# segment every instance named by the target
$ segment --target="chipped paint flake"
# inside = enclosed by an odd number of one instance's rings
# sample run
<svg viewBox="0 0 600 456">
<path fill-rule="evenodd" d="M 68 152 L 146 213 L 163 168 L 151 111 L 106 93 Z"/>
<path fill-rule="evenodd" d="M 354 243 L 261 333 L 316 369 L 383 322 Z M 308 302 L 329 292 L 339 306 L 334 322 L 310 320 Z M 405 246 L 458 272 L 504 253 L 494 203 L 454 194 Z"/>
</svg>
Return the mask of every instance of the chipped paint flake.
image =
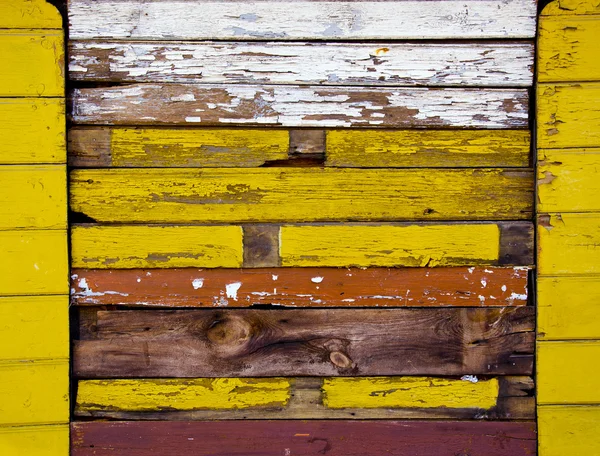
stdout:
<svg viewBox="0 0 600 456">
<path fill-rule="evenodd" d="M 196 290 L 202 288 L 204 284 L 204 279 L 202 278 L 195 278 L 197 279 L 193 279 L 192 284 L 193 288 Z"/>
<path fill-rule="evenodd" d="M 227 284 L 226 287 L 226 294 L 227 298 L 231 298 L 236 302 L 238 298 L 237 293 L 240 288 L 243 284 L 240 282 L 233 282 L 235 283 Z"/>
<path fill-rule="evenodd" d="M 321 283 L 324 279 L 324 277 L 316 276 L 318 277 L 315 277 L 311 278 L 311 282 L 316 283 Z"/>
</svg>

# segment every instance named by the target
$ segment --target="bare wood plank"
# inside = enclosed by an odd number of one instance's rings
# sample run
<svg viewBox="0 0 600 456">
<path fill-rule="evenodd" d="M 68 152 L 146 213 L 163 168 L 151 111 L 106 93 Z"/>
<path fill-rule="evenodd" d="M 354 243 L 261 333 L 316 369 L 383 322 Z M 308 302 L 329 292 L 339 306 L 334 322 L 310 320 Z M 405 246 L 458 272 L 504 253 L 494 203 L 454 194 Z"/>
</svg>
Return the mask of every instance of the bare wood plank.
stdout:
<svg viewBox="0 0 600 456">
<path fill-rule="evenodd" d="M 72 80 L 93 81 L 128 82 L 248 84 L 302 84 L 392 86 L 490 86 L 525 87 L 532 85 L 533 67 L 533 42 L 492 43 L 394 43 L 386 42 L 365 44 L 204 42 L 198 43 L 94 41 L 71 41 L 69 48 L 69 73 Z"/>
<path fill-rule="evenodd" d="M 77 306 L 100 305 L 116 305 L 166 307 L 207 307 L 220 306 L 243 307 L 258 305 L 281 305 L 295 307 L 351 307 L 374 306 L 383 307 L 462 306 L 518 306 L 527 304 L 527 282 L 528 268 L 519 267 L 507 268 L 373 268 L 369 269 L 351 268 L 276 268 L 247 270 L 229 269 L 161 269 L 104 270 L 74 269 L 71 277 L 72 303 Z M 227 285 L 240 283 L 235 299 L 227 298 Z"/>
<path fill-rule="evenodd" d="M 234 456 L 246 456 L 250 454 L 269 456 L 286 455 L 286 448 L 290 455 L 316 456 L 326 453 L 330 456 L 376 456 L 384 453 L 394 456 L 417 454 L 421 456 L 455 456 L 467 452 L 471 456 L 528 456 L 536 452 L 535 422 L 373 421 L 369 422 L 351 421 L 250 421 L 234 423 L 213 421 L 184 422 L 99 422 L 73 423 L 71 438 L 73 456 L 146 456 L 157 452 L 203 456 L 213 455 L 216 447 L 221 449 L 223 454 Z"/>
<path fill-rule="evenodd" d="M 531 218 L 533 208 L 533 173 L 529 170 L 481 169 L 426 169 L 422 170 L 386 169 L 287 168 L 286 167 L 243 169 L 141 169 L 75 170 L 70 175 L 70 205 L 72 210 L 82 213 L 100 222 L 157 223 L 224 222 L 295 222 L 351 220 L 362 221 L 429 220 L 510 220 Z"/>
<path fill-rule="evenodd" d="M 71 96 L 73 104 L 71 119 L 78 124 L 130 125 L 203 125 L 210 126 L 238 124 L 242 125 L 298 127 L 391 127 L 526 128 L 528 124 L 528 95 L 525 89 L 400 88 L 377 89 L 354 87 L 247 86 L 235 85 L 162 84 L 135 84 L 127 86 L 74 89 Z"/>
<path fill-rule="evenodd" d="M 279 227 L 272 225 L 258 225 L 254 224 L 243 226 L 243 232 L 244 254 L 243 263 L 244 267 L 250 267 L 254 268 L 279 266 Z"/>
<path fill-rule="evenodd" d="M 508 308 L 428 309 L 404 309 L 382 310 L 367 309 L 287 310 L 158 310 L 98 311 L 96 325 L 80 335 L 86 339 L 75 341 L 73 357 L 75 376 L 79 378 L 188 377 L 256 377 L 289 375 L 298 376 L 431 375 L 531 375 L 534 345 L 534 310 L 529 307 Z"/>
<path fill-rule="evenodd" d="M 415 1 L 295 1 L 292 7 L 286 2 L 270 1 L 246 2 L 242 0 L 189 2 L 177 0 L 134 3 L 115 0 L 71 0 L 69 4 L 70 37 L 75 39 L 113 38 L 122 39 L 155 39 L 286 40 L 311 39 L 332 40 L 470 38 L 533 38 L 535 34 L 536 2 L 532 0 L 481 0 L 466 3 L 456 0 L 421 2 Z"/>
</svg>

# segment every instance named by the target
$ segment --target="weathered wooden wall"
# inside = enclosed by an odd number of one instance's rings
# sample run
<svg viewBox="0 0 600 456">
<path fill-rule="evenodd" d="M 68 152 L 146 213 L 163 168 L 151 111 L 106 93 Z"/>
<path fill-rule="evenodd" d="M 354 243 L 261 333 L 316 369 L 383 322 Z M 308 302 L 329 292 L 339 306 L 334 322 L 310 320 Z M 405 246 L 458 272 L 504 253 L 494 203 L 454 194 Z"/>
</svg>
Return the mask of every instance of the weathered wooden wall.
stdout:
<svg viewBox="0 0 600 456">
<path fill-rule="evenodd" d="M 600 73 L 598 43 L 600 36 L 600 4 L 596 1 L 574 1 L 556 0 L 543 9 L 539 25 L 537 102 L 538 142 L 538 344 L 537 359 L 539 442 L 539 456 L 555 456 L 569 454 L 600 454 L 600 408 L 598 359 L 600 355 L 599 297 L 600 293 L 600 206 L 598 196 L 600 149 Z"/>
<path fill-rule="evenodd" d="M 0 454 L 10 456 L 66 456 L 69 452 L 69 348 L 66 156 L 64 78 L 64 49 L 62 19 L 55 8 L 41 0 L 1 0 L 0 5 L 0 53 L 2 60 L 0 77 L 0 262 Z"/>
</svg>

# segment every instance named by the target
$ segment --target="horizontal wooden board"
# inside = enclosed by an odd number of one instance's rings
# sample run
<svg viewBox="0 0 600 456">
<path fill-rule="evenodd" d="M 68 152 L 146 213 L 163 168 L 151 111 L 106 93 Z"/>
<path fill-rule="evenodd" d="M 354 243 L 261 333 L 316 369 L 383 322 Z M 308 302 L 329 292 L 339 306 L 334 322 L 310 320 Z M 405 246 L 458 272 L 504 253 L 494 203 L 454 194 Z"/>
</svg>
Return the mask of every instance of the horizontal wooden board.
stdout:
<svg viewBox="0 0 600 456">
<path fill-rule="evenodd" d="M 65 165 L 15 165 L 15 166 L 0 166 L 0 230 L 21 228 L 56 229 L 66 229 L 67 223 L 67 173 Z"/>
<path fill-rule="evenodd" d="M 15 96 L 64 97 L 64 46 L 62 30 L 0 30 L 0 52 L 5 70 L 0 73 L 0 96 Z"/>
<path fill-rule="evenodd" d="M 182 83 L 307 84 L 341 85 L 406 86 L 528 86 L 532 84 L 533 42 L 487 43 L 395 43 L 391 42 L 344 44 L 320 43 L 164 42 L 73 41 L 69 45 L 69 75 L 72 80 L 90 81 Z"/>
<path fill-rule="evenodd" d="M 149 223 L 239 222 L 299 222 L 353 220 L 357 221 L 529 219 L 533 210 L 533 177 L 530 170 L 473 169 L 429 169 L 420 171 L 397 169 L 362 170 L 325 168 L 278 168 L 247 169 L 143 169 L 77 170 L 70 173 L 70 205 L 72 210 L 82 213 L 98 222 Z"/>
<path fill-rule="evenodd" d="M 537 117 L 538 127 L 537 134 L 538 148 L 561 148 L 584 147 L 596 147 L 600 146 L 600 99 L 600 83 L 573 83 L 571 84 L 539 84 L 537 91 Z"/>
<path fill-rule="evenodd" d="M 288 159 L 290 148 L 290 133 L 284 130 L 266 129 L 192 129 L 122 128 L 72 128 L 69 132 L 69 165 L 77 167 L 238 167 L 259 167 L 270 161 Z"/>
<path fill-rule="evenodd" d="M 551 2 L 543 9 L 541 14 L 542 16 L 559 15 L 577 15 L 596 14 L 600 14 L 600 3 L 596 0 L 556 0 Z"/>
<path fill-rule="evenodd" d="M 346 376 L 371 375 L 530 375 L 532 369 L 534 333 L 534 311 L 529 306 L 497 309 L 476 308 L 464 309 L 405 309 L 383 310 L 366 309 L 288 310 L 156 310 L 98 311 L 81 323 L 80 340 L 75 341 L 73 357 L 74 373 L 77 378 L 189 377 L 254 377 L 292 375 Z"/>
<path fill-rule="evenodd" d="M 20 231 L 0 231 L 0 291 L 0 295 L 68 294 L 68 262 L 67 235 L 65 230 L 22 230 Z"/>
<path fill-rule="evenodd" d="M 598 260 L 600 253 L 600 214 L 594 213 L 584 214 L 564 213 L 546 215 L 542 214 L 538 218 L 538 269 L 540 274 L 545 275 L 570 274 L 576 275 L 583 274 L 593 274 L 600 273 L 600 264 Z"/>
<path fill-rule="evenodd" d="M 62 29 L 62 19 L 60 14 L 57 9 L 45 0 L 10 0 L 0 2 L 0 29 L 24 29 L 41 28 L 46 29 L 50 28 L 55 29 Z"/>
<path fill-rule="evenodd" d="M 279 305 L 295 307 L 343 307 L 376 306 L 380 307 L 411 306 L 518 306 L 527 304 L 528 269 L 520 267 L 508 268 L 464 268 L 415 268 L 403 269 L 374 268 L 370 269 L 306 268 L 224 269 L 167 269 L 99 270 L 74 269 L 71 276 L 71 300 L 74 305 L 118 305 L 164 307 L 242 307 L 258 305 Z M 227 287 L 239 283 L 235 299 L 227 297 Z"/>
<path fill-rule="evenodd" d="M 546 456 L 563 456 L 567 454 L 591 455 L 600 453 L 600 407 L 596 406 L 539 406 L 538 411 L 538 424 L 539 454 Z"/>
<path fill-rule="evenodd" d="M 229 226 L 116 226 L 74 225 L 71 229 L 71 266 L 77 268 L 85 267 L 105 269 L 109 268 L 176 267 L 242 267 L 242 227 Z"/>
<path fill-rule="evenodd" d="M 66 163 L 65 141 L 65 103 L 63 99 L 5 98 L 0 100 L 0 135 L 3 139 L 0 143 L 0 164 Z"/>
<path fill-rule="evenodd" d="M 0 427 L 0 453 L 13 456 L 64 456 L 69 454 L 69 424 L 62 425 L 27 426 L 9 427 Z"/>
<path fill-rule="evenodd" d="M 0 426 L 63 423 L 69 423 L 69 364 L 68 360 L 51 362 L 0 363 L 0 401 L 3 413 L 0 414 Z"/>
<path fill-rule="evenodd" d="M 352 130 L 341 129 L 328 131 L 326 139 L 326 166 L 371 168 L 386 167 L 438 167 L 442 168 L 465 167 L 528 167 L 530 163 L 530 132 L 525 130 L 461 130 L 457 131 L 439 130 Z"/>
<path fill-rule="evenodd" d="M 241 125 L 299 127 L 385 127 L 404 128 L 427 127 L 484 128 L 526 128 L 528 124 L 528 92 L 524 89 L 410 88 L 385 88 L 258 85 L 144 84 L 132 84 L 124 86 L 74 89 L 71 94 L 73 105 L 71 116 L 72 121 L 79 124 L 120 125 L 188 125 L 219 126 L 236 124 Z"/>
<path fill-rule="evenodd" d="M 390 419 L 418 418 L 459 419 L 535 419 L 533 380 L 529 377 L 505 377 L 486 379 L 471 377 L 456 379 L 421 377 L 392 377 L 328 378 L 299 377 L 291 378 L 246 379 L 236 378 L 109 380 L 84 380 L 78 382 L 75 416 L 127 420 L 174 420 L 181 421 L 205 419 Z"/>
<path fill-rule="evenodd" d="M 598 149 L 571 149 L 565 150 L 543 149 L 538 151 L 538 212 L 600 212 L 600 202 L 597 197 L 600 192 L 600 148 Z"/>
<path fill-rule="evenodd" d="M 158 451 L 174 454 L 215 455 L 215 448 L 219 448 L 219 454 L 235 456 L 260 455 L 268 456 L 295 455 L 317 456 L 325 453 L 331 456 L 375 456 L 384 453 L 393 456 L 412 454 L 423 456 L 454 456 L 461 453 L 473 456 L 522 456 L 535 454 L 536 448 L 535 422 L 470 422 L 434 421 L 318 421 L 249 421 L 236 423 L 215 421 L 183 422 L 100 422 L 72 423 L 71 428 L 72 456 L 142 456 L 154 454 Z"/>
<path fill-rule="evenodd" d="M 552 16 L 540 18 L 540 29 L 538 61 L 539 61 L 538 82 L 585 81 L 600 80 L 600 64 L 596 58 L 596 44 L 600 38 L 600 16 Z"/>
<path fill-rule="evenodd" d="M 585 339 L 600 339 L 600 276 L 562 277 L 542 277 L 537 280 L 538 335 L 538 339 L 546 340 Z"/>
<path fill-rule="evenodd" d="M 537 398 L 538 404 L 600 404 L 600 391 L 598 387 L 598 378 L 599 370 L 597 361 L 600 357 L 600 341 L 587 341 L 551 342 L 537 343 Z"/>
<path fill-rule="evenodd" d="M 12 297 L 0 297 L 0 360 L 21 360 L 61 358 L 67 360 L 69 356 L 69 299 L 67 295 L 61 296 L 34 296 Z"/>
</svg>

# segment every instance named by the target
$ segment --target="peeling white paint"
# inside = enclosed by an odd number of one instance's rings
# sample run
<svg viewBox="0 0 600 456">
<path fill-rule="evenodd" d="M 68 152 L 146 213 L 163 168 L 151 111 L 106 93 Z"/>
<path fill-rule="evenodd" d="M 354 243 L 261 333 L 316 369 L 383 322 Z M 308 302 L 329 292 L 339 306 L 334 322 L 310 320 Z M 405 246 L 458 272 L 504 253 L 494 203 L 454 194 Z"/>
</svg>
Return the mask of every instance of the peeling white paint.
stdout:
<svg viewBox="0 0 600 456">
<path fill-rule="evenodd" d="M 481 303 L 485 302 L 486 299 L 485 296 L 481 295 L 478 295 L 478 299 L 479 299 Z"/>
<path fill-rule="evenodd" d="M 502 285 L 501 289 L 504 293 L 505 292 L 507 291 L 507 287 L 506 285 Z"/>
<path fill-rule="evenodd" d="M 324 279 L 324 277 L 316 276 L 318 277 L 315 277 L 311 278 L 311 282 L 316 283 L 321 283 Z"/>
<path fill-rule="evenodd" d="M 204 283 L 204 279 L 202 278 L 196 278 L 192 280 L 192 285 L 195 290 L 202 288 Z"/>
<path fill-rule="evenodd" d="M 465 375 L 461 377 L 461 380 L 466 381 L 473 383 L 477 383 L 479 381 L 477 376 L 473 375 Z"/>
<path fill-rule="evenodd" d="M 201 122 L 201 117 L 195 116 L 190 116 L 185 118 L 185 121 L 191 123 L 197 123 Z"/>
<path fill-rule="evenodd" d="M 481 279 L 481 283 L 483 289 L 484 288 L 487 286 L 487 282 L 486 279 Z"/>
<path fill-rule="evenodd" d="M 520 294 L 512 292 L 510 298 L 508 299 L 517 300 L 527 300 L 527 294 Z"/>
<path fill-rule="evenodd" d="M 272 280 L 274 281 L 278 280 L 278 275 L 273 274 L 272 276 Z"/>
<path fill-rule="evenodd" d="M 468 271 L 471 275 L 473 273 L 475 269 L 474 267 L 470 267 L 469 269 L 468 267 Z"/>
<path fill-rule="evenodd" d="M 237 293 L 240 288 L 243 284 L 240 282 L 233 282 L 235 283 L 226 284 L 226 294 L 227 298 L 230 298 L 237 302 Z"/>
<path fill-rule="evenodd" d="M 73 296 L 80 297 L 89 297 L 109 295 L 129 296 L 129 294 L 120 292 L 113 291 L 95 292 L 90 288 L 85 278 L 81 278 L 78 282 L 78 287 L 82 290 L 72 294 Z M 78 277 L 75 274 L 74 279 Z"/>
</svg>

